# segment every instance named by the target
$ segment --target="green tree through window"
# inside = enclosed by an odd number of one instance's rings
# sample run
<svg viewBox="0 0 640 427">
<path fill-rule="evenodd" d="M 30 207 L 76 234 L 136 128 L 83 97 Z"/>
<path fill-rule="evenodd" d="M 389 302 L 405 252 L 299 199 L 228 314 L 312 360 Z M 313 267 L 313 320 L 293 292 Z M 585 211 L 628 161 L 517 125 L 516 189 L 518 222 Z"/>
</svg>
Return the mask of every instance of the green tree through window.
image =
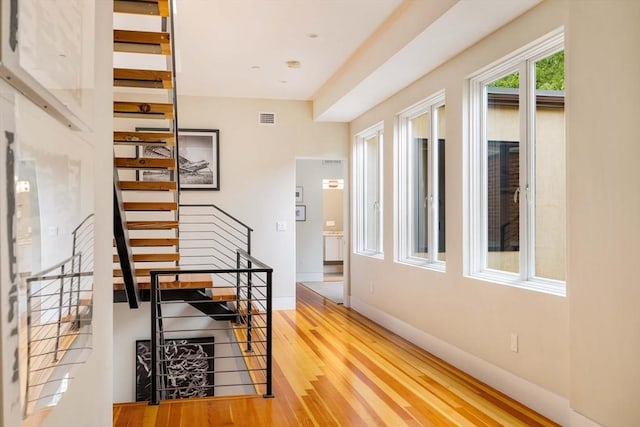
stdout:
<svg viewBox="0 0 640 427">
<path fill-rule="evenodd" d="M 564 51 L 560 51 L 537 62 L 536 71 L 536 90 L 554 90 L 565 91 L 564 66 Z M 519 73 L 514 73 L 491 83 L 488 87 L 515 88 L 519 88 Z"/>
</svg>

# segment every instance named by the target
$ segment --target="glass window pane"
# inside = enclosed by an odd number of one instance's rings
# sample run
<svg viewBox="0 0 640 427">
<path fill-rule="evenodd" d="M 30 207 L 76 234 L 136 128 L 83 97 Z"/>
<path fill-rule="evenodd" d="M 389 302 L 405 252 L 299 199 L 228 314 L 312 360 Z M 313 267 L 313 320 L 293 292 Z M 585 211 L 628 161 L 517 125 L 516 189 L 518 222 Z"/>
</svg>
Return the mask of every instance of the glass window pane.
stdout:
<svg viewBox="0 0 640 427">
<path fill-rule="evenodd" d="M 536 76 L 535 151 L 535 224 L 534 228 L 535 276 L 550 279 L 565 280 L 566 215 L 565 204 L 565 143 L 564 80 L 564 52 L 562 51 L 536 62 L 535 66 Z"/>
<path fill-rule="evenodd" d="M 379 214 L 380 210 L 379 201 L 379 152 L 378 135 L 369 138 L 364 141 L 364 205 L 364 250 L 377 252 L 379 249 Z"/>
<path fill-rule="evenodd" d="M 520 271 L 519 262 L 520 240 L 519 201 L 520 197 L 519 178 L 520 158 L 519 141 L 520 129 L 519 106 L 519 73 L 516 72 L 487 85 L 486 126 L 487 180 L 486 184 L 487 194 L 487 239 L 486 268 L 516 273 Z"/>
<path fill-rule="evenodd" d="M 412 219 L 411 223 L 411 238 L 410 255 L 424 258 L 428 258 L 428 241 L 429 237 L 428 228 L 428 210 L 429 166 L 429 146 L 428 142 L 430 131 L 429 115 L 426 113 L 413 118 L 409 122 L 409 131 L 412 154 L 411 158 L 413 171 L 411 186 L 411 211 L 409 215 Z"/>
<path fill-rule="evenodd" d="M 445 152 L 446 126 L 445 106 L 443 105 L 436 109 L 436 121 L 437 125 L 436 134 L 438 143 L 437 158 L 438 175 L 437 178 L 438 195 L 437 214 L 438 221 L 437 228 L 438 253 L 436 258 L 440 261 L 446 261 L 446 244 L 445 233 L 446 229 L 445 224 Z"/>
</svg>

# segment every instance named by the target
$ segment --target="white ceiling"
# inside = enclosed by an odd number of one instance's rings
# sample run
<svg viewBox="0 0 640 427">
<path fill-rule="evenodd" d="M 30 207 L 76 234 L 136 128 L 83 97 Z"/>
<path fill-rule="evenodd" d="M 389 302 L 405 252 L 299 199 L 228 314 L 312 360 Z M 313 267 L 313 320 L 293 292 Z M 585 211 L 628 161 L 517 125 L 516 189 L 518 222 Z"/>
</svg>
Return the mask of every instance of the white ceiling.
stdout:
<svg viewBox="0 0 640 427">
<path fill-rule="evenodd" d="M 176 39 L 181 66 L 178 83 L 179 91 L 184 94 L 213 96 L 309 100 L 312 96 L 401 2 L 401 0 L 177 0 Z M 300 69 L 289 69 L 286 64 L 290 59 L 302 62 Z M 252 70 L 251 66 L 259 66 L 260 70 Z M 309 34 L 316 34 L 317 38 L 310 38 Z"/>
<path fill-rule="evenodd" d="M 186 95 L 299 100 L 313 100 L 315 119 L 330 121 L 350 121 L 458 53 L 526 11 L 542 0 L 174 0 L 176 4 L 177 85 L 180 94 Z M 149 64 L 136 63 L 116 56 L 115 65 L 148 68 Z M 131 27 L 128 17 L 117 17 L 115 27 Z M 300 68 L 288 68 L 286 61 L 300 60 Z"/>
</svg>

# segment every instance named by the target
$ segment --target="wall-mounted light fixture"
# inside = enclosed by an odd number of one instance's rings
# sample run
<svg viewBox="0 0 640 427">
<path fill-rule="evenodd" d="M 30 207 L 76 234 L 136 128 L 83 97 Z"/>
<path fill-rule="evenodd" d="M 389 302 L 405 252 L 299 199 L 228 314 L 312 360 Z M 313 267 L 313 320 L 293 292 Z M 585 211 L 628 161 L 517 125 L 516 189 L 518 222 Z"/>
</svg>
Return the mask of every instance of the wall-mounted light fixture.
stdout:
<svg viewBox="0 0 640 427">
<path fill-rule="evenodd" d="M 342 179 L 323 179 L 323 189 L 344 189 L 344 180 Z"/>
</svg>

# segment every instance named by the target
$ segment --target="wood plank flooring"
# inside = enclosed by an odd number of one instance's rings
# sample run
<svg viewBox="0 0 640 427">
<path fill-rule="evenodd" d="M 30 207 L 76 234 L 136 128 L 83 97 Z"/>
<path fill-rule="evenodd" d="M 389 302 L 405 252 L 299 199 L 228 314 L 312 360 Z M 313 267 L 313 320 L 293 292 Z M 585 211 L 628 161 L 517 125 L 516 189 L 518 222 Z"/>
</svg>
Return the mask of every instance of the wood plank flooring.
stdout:
<svg viewBox="0 0 640 427">
<path fill-rule="evenodd" d="M 297 310 L 273 312 L 273 347 L 274 355 L 273 374 L 275 399 L 266 399 L 259 396 L 243 397 L 222 397 L 189 401 L 162 402 L 159 406 L 149 406 L 145 403 L 114 404 L 114 426 L 171 427 L 230 426 L 551 426 L 558 425 L 363 317 L 354 311 L 331 302 L 303 287 L 298 285 Z"/>
</svg>

